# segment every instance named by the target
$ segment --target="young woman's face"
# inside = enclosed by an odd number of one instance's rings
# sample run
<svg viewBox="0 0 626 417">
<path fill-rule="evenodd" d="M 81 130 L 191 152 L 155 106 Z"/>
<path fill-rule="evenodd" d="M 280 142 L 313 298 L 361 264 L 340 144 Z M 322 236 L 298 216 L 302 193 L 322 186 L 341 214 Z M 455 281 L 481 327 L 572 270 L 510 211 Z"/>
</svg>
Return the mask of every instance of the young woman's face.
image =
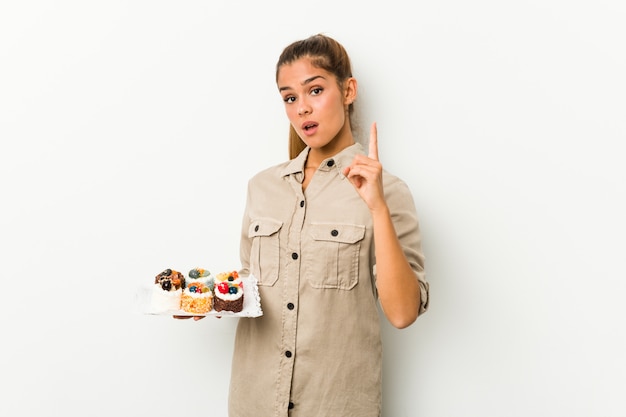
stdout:
<svg viewBox="0 0 626 417">
<path fill-rule="evenodd" d="M 334 75 L 322 69 L 313 66 L 308 58 L 302 58 L 290 64 L 283 65 L 279 70 L 277 83 L 290 123 L 303 141 L 313 149 L 332 152 L 354 143 L 348 121 L 347 106 L 354 98 L 350 89 L 356 87 L 353 79 L 345 83 L 347 87 L 341 90 Z"/>
</svg>

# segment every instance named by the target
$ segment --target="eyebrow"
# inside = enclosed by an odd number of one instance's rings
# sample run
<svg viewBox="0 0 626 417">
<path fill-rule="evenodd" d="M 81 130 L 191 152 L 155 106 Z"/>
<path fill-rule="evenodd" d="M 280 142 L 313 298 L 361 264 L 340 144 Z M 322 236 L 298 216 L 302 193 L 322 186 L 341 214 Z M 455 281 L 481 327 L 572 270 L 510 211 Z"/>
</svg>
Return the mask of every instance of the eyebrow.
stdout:
<svg viewBox="0 0 626 417">
<path fill-rule="evenodd" d="M 321 75 L 317 75 L 315 76 L 314 76 L 304 80 L 301 84 L 303 86 L 308 84 L 314 81 L 319 78 L 324 79 L 326 78 Z M 291 87 L 281 87 L 280 86 L 279 91 L 283 91 L 291 89 Z"/>
</svg>

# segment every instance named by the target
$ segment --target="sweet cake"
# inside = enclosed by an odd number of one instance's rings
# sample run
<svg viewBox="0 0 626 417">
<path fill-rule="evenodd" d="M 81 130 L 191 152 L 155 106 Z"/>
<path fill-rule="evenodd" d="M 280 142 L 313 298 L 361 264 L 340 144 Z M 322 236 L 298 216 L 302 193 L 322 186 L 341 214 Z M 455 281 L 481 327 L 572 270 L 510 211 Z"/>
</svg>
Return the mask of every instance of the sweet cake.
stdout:
<svg viewBox="0 0 626 417">
<path fill-rule="evenodd" d="M 240 278 L 237 271 L 232 271 L 230 272 L 223 272 L 216 275 L 214 286 L 214 296 L 213 307 L 215 311 L 224 311 L 241 312 L 243 308 L 244 294 L 243 287 L 243 283 Z"/>
<path fill-rule="evenodd" d="M 171 269 L 167 269 L 155 276 L 151 300 L 151 307 L 154 312 L 163 312 L 180 309 L 182 292 L 185 287 L 185 278 L 182 273 Z"/>
<path fill-rule="evenodd" d="M 181 309 L 186 312 L 197 314 L 205 314 L 212 310 L 213 306 L 213 291 L 214 279 L 209 271 L 201 268 L 195 268 L 190 270 L 188 276 L 189 278 L 186 284 L 186 288 L 183 290 L 181 298 Z"/>
</svg>

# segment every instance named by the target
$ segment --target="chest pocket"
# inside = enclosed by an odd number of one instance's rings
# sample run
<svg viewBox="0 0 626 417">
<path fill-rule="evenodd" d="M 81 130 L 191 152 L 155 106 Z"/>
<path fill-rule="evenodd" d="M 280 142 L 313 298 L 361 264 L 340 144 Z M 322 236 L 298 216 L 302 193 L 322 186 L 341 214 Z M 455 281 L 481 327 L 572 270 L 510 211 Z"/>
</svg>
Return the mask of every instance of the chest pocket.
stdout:
<svg viewBox="0 0 626 417">
<path fill-rule="evenodd" d="M 257 279 L 259 285 L 269 286 L 273 286 L 278 279 L 279 265 L 280 260 L 279 258 L 280 248 L 279 232 L 282 226 L 282 222 L 266 218 L 254 220 L 250 225 L 248 232 L 248 236 L 252 241 L 250 256 L 250 266 L 251 272 Z"/>
<path fill-rule="evenodd" d="M 320 223 L 310 225 L 311 250 L 304 260 L 307 279 L 314 288 L 331 288 L 349 290 L 355 287 L 358 282 L 359 268 L 359 257 L 362 241 L 365 235 L 365 225 Z"/>
</svg>

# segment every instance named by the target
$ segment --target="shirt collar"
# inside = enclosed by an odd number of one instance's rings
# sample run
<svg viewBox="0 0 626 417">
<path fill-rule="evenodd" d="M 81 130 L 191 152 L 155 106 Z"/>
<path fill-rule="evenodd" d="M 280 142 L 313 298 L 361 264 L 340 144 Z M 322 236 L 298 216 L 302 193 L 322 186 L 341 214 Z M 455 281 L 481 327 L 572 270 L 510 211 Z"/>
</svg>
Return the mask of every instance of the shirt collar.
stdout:
<svg viewBox="0 0 626 417">
<path fill-rule="evenodd" d="M 318 169 L 320 170 L 329 171 L 333 169 L 338 169 L 340 177 L 344 179 L 343 169 L 351 164 L 356 154 L 365 154 L 363 147 L 360 143 L 355 143 L 347 147 L 335 155 L 324 160 Z M 302 174 L 310 148 L 307 146 L 297 157 L 288 162 L 281 172 L 281 176 L 283 177 L 296 174 Z"/>
</svg>

